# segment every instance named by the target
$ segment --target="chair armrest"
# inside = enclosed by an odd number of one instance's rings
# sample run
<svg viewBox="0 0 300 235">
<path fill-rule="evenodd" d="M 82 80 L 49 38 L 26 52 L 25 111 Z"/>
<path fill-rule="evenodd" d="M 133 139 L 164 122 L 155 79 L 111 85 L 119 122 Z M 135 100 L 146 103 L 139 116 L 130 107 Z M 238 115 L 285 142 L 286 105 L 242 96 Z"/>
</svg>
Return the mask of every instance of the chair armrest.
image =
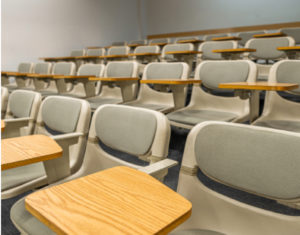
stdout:
<svg viewBox="0 0 300 235">
<path fill-rule="evenodd" d="M 24 118 L 8 119 L 6 119 L 4 120 L 5 124 L 5 128 L 3 132 L 2 133 L 2 137 L 3 139 L 8 138 L 18 137 L 22 135 L 27 135 L 32 133 L 29 133 L 27 127 L 29 126 L 30 122 L 31 121 L 35 121 L 31 118 L 27 117 Z"/>
<path fill-rule="evenodd" d="M 52 140 L 53 138 L 56 142 L 60 143 L 58 142 L 66 141 L 70 142 L 70 144 L 78 143 L 77 142 L 79 137 L 83 136 L 83 133 L 77 132 L 74 133 L 60 134 L 61 135 L 51 136 Z"/>
<path fill-rule="evenodd" d="M 30 118 L 31 117 L 23 117 L 25 118 L 21 118 L 9 119 L 4 119 L 4 121 L 6 124 L 10 123 L 23 122 L 27 122 L 34 119 Z"/>
<path fill-rule="evenodd" d="M 161 171 L 166 170 L 178 164 L 178 162 L 174 160 L 170 159 L 165 159 L 161 161 L 159 161 L 157 162 L 152 164 L 145 167 L 141 167 L 137 169 L 139 170 L 146 173 L 150 175 L 154 175 Z"/>
</svg>

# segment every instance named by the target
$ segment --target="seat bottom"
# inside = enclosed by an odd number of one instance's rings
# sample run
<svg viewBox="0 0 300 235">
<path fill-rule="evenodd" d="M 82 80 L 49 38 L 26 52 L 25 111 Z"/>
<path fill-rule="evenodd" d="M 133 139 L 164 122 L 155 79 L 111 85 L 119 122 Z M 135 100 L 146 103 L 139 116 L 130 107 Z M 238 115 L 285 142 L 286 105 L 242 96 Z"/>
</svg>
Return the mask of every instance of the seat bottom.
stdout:
<svg viewBox="0 0 300 235">
<path fill-rule="evenodd" d="M 43 96 L 58 95 L 58 93 L 54 91 L 48 90 L 42 90 L 37 92 L 41 93 L 42 97 Z"/>
<path fill-rule="evenodd" d="M 92 97 L 92 98 L 85 99 L 90 103 L 92 109 L 94 110 L 98 108 L 100 106 L 106 104 L 117 104 L 122 102 L 122 100 L 121 99 L 113 98 L 96 97 Z"/>
<path fill-rule="evenodd" d="M 282 130 L 290 131 L 295 132 L 299 132 L 300 134 L 300 122 L 295 121 L 283 120 L 268 120 L 264 121 L 259 121 L 254 124 L 256 126 L 260 126 L 265 127 Z"/>
<path fill-rule="evenodd" d="M 180 110 L 168 114 L 167 116 L 169 120 L 180 123 L 191 125 L 195 125 L 202 122 L 207 121 L 225 121 L 229 122 L 236 118 L 238 116 L 237 115 L 233 113 L 216 111 L 210 110 Z"/>
<path fill-rule="evenodd" d="M 195 229 L 186 229 L 188 230 L 184 230 L 172 232 L 169 234 L 174 235 L 226 235 L 223 233 L 221 233 L 209 230 Z"/>
<path fill-rule="evenodd" d="M 38 235 L 42 234 L 45 235 L 53 235 L 56 233 L 51 230 L 45 225 L 36 218 L 29 213 L 25 208 L 25 197 L 18 201 L 12 206 L 10 214 L 11 219 L 14 224 L 21 232 L 21 233 L 34 235 Z"/>
<path fill-rule="evenodd" d="M 31 181 L 37 179 L 46 175 L 43 164 L 41 163 L 34 163 L 36 164 L 32 164 L 7 170 L 1 172 L 1 190 L 4 191 L 13 188 Z"/>
</svg>

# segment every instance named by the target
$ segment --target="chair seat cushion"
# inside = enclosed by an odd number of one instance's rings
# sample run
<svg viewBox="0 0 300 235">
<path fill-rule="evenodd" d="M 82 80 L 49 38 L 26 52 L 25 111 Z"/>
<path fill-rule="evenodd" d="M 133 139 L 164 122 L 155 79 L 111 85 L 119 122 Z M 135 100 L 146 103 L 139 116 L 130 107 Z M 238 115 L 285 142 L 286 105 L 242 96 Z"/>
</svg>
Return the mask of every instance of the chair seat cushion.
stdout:
<svg viewBox="0 0 300 235">
<path fill-rule="evenodd" d="M 18 201 L 12 206 L 10 214 L 12 220 L 15 225 L 20 229 L 27 234 L 36 235 L 42 234 L 45 235 L 56 234 L 45 225 L 29 213 L 25 208 L 25 197 Z"/>
<path fill-rule="evenodd" d="M 195 125 L 202 122 L 207 121 L 231 121 L 237 117 L 237 115 L 233 113 L 225 112 L 210 110 L 181 110 L 170 113 L 166 116 L 172 121 L 181 123 L 186 124 Z"/>
<path fill-rule="evenodd" d="M 254 124 L 256 126 L 268 127 L 271 128 L 283 130 L 295 132 L 299 132 L 300 134 L 300 122 L 295 121 L 283 120 L 267 120 L 265 121 L 259 121 Z"/>
<path fill-rule="evenodd" d="M 1 183 L 2 191 L 8 190 L 8 189 L 16 187 L 25 183 L 41 177 L 46 176 L 46 175 L 43 164 L 41 163 L 34 163 L 36 164 L 32 164 L 7 170 L 1 172 L 2 176 Z"/>
<path fill-rule="evenodd" d="M 41 93 L 42 97 L 43 96 L 58 95 L 58 93 L 54 91 L 48 90 L 42 90 L 37 92 Z"/>
<path fill-rule="evenodd" d="M 159 111 L 170 108 L 170 107 L 163 105 L 154 104 L 146 103 L 134 103 L 130 104 L 126 104 L 126 105 L 138 107 L 145 108 L 153 110 Z"/>
<path fill-rule="evenodd" d="M 121 99 L 113 98 L 96 97 L 91 97 L 93 98 L 88 98 L 87 100 L 90 104 L 92 109 L 94 110 L 98 108 L 100 106 L 106 104 L 117 104 L 122 102 L 122 100 Z"/>
<path fill-rule="evenodd" d="M 223 233 L 221 233 L 209 230 L 195 229 L 187 229 L 189 230 L 184 230 L 172 232 L 171 235 L 226 235 Z"/>
</svg>

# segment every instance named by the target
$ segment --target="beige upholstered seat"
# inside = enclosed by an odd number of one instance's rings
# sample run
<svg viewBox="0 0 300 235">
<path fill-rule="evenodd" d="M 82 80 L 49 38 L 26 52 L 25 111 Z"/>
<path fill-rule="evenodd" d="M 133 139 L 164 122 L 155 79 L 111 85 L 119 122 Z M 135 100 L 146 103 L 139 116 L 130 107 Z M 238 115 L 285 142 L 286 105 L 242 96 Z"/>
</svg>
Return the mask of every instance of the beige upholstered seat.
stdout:
<svg viewBox="0 0 300 235">
<path fill-rule="evenodd" d="M 264 109 L 261 117 L 254 122 L 253 125 L 261 126 L 284 130 L 298 132 L 300 132 L 300 103 L 295 101 L 289 100 L 281 96 L 275 91 L 267 91 L 265 100 Z M 267 80 L 271 83 L 277 82 L 284 83 L 295 83 L 300 85 L 300 60 L 283 60 L 273 65 L 270 71 L 269 80 Z M 289 91 L 300 100 L 300 88 L 297 89 Z"/>
<path fill-rule="evenodd" d="M 126 46 L 113 46 L 109 48 L 107 52 L 107 55 L 117 55 L 115 56 L 122 55 L 128 55 L 130 52 L 130 47 Z M 128 60 L 128 57 L 115 57 L 117 58 L 111 57 L 113 58 L 108 58 L 105 60 L 110 61 L 119 61 L 126 60 L 124 61 Z"/>
<path fill-rule="evenodd" d="M 64 79 L 66 84 L 70 83 L 70 86 L 72 86 L 72 90 L 61 93 L 59 94 L 61 95 L 68 96 L 78 98 L 85 98 L 89 97 L 94 96 L 98 93 L 99 93 L 100 86 L 101 85 L 96 82 L 89 81 L 88 78 L 77 80 L 79 79 Z M 87 75 L 98 77 L 103 77 L 104 72 L 105 68 L 105 65 L 101 64 L 82 64 L 79 68 L 77 74 L 78 76 L 82 76 Z"/>
<path fill-rule="evenodd" d="M 90 48 L 92 49 L 87 49 L 86 52 L 86 56 L 104 56 L 106 54 L 106 50 L 103 48 Z M 82 65 L 84 63 L 91 63 L 100 64 L 104 63 L 104 59 L 100 58 L 87 58 L 89 59 L 82 60 L 80 64 Z"/>
<path fill-rule="evenodd" d="M 104 104 L 116 104 L 124 102 L 124 98 L 126 98 L 122 92 L 122 88 L 110 83 L 103 85 L 103 82 L 101 85 L 101 91 L 99 95 L 91 97 L 86 100 L 90 103 L 92 110 L 96 109 L 100 106 Z M 133 77 L 138 77 L 138 63 L 133 61 L 120 61 L 118 62 L 109 62 L 106 67 L 104 73 L 104 77 L 107 78 L 112 77 L 116 77 L 120 78 L 122 77 L 126 78 Z M 136 96 L 137 90 L 137 84 L 131 84 L 131 95 L 133 100 Z"/>
<path fill-rule="evenodd" d="M 300 150 L 300 134 L 290 132 L 246 125 L 220 122 L 205 122 L 198 125 L 191 130 L 187 139 L 178 183 L 177 192 L 192 202 L 193 210 L 191 217 L 175 230 L 174 235 L 184 234 L 215 235 L 223 234 L 238 235 L 264 235 L 268 234 L 277 235 L 287 234 L 294 235 L 298 234 L 300 230 L 299 210 L 293 209 L 287 206 L 299 208 L 300 187 L 299 182 L 300 172 L 299 168 L 300 164 L 299 154 Z M 298 214 L 293 217 L 290 212 Z"/>
<path fill-rule="evenodd" d="M 39 91 L 42 95 L 43 96 L 56 95 L 59 93 L 64 93 L 69 91 L 73 88 L 72 84 L 66 84 L 64 80 L 62 79 L 58 80 L 50 79 L 46 78 L 48 79 L 41 79 L 49 84 L 46 88 L 39 90 Z M 76 71 L 76 67 L 75 63 L 71 62 L 58 62 L 53 65 L 52 74 L 55 75 L 74 75 Z M 37 78 L 34 79 L 37 80 Z"/>
<path fill-rule="evenodd" d="M 13 82 L 8 79 L 10 79 L 9 76 L 1 75 L 1 85 L 7 87 L 9 91 L 10 92 L 14 90 L 19 88 L 17 82 L 16 84 L 16 79 L 14 79 L 15 81 Z M 34 63 L 20 63 L 18 67 L 17 72 L 22 73 L 30 73 L 32 72 L 34 67 Z M 31 86 L 30 80 L 29 79 L 25 85 L 27 87 Z"/>
<path fill-rule="evenodd" d="M 246 58 L 253 60 L 265 60 L 267 64 L 257 63 L 258 69 L 258 80 L 267 80 L 268 78 L 269 72 L 272 65 L 271 65 L 267 63 L 271 60 L 278 60 L 286 58 L 286 56 L 285 52 L 277 50 L 278 47 L 294 46 L 295 42 L 293 38 L 289 37 L 275 37 L 271 38 L 255 38 L 248 40 L 246 44 L 245 45 L 246 48 L 249 48 L 256 49 L 256 52 L 252 52 L 247 55 Z"/>
<path fill-rule="evenodd" d="M 139 93 L 137 99 L 131 102 L 124 103 L 127 105 L 146 108 L 158 111 L 165 113 L 172 111 L 175 107 L 172 93 L 165 91 L 159 91 L 152 88 L 147 84 L 141 84 Z M 157 63 L 159 62 L 150 63 L 145 67 L 142 80 L 154 80 L 159 79 L 157 80 L 168 79 L 188 79 L 188 74 L 189 66 L 185 63 L 177 62 L 171 63 L 163 62 Z M 184 96 L 180 98 L 183 99 L 183 104 L 186 98 L 186 92 L 184 92 Z"/>
<path fill-rule="evenodd" d="M 32 134 L 35 126 L 35 122 L 37 118 L 37 116 L 41 101 L 41 96 L 38 92 L 23 90 L 14 90 L 10 95 L 8 101 L 7 107 L 7 111 L 4 117 L 5 125 L 5 130 L 2 134 L 2 138 L 9 138 L 21 136 L 28 135 Z"/>
<path fill-rule="evenodd" d="M 247 41 L 253 38 L 254 35 L 263 34 L 267 32 L 262 30 L 260 31 L 255 31 L 241 32 L 237 34 L 237 37 L 239 37 L 242 39 L 238 41 L 238 42 L 240 46 L 244 47 Z"/>
<path fill-rule="evenodd" d="M 22 78 L 24 77 L 17 77 L 16 80 L 17 83 L 19 88 L 29 90 L 35 90 L 37 91 L 45 89 L 49 86 L 49 83 L 46 81 L 39 79 L 35 79 L 28 77 Z M 46 62 L 42 62 L 40 63 L 36 63 L 33 68 L 32 73 L 39 74 L 50 74 L 51 72 L 52 67 L 52 63 Z M 29 83 L 31 84 L 31 86 L 25 85 Z"/>
<path fill-rule="evenodd" d="M 123 165 L 135 168 L 150 174 L 161 180 L 167 172 L 166 168 L 170 167 L 175 162 L 169 159 L 165 159 L 168 153 L 168 149 L 170 134 L 170 126 L 166 117 L 161 113 L 150 110 L 120 105 L 104 105 L 97 109 L 93 116 L 89 135 L 89 139 L 82 167 L 76 174 L 63 181 L 67 181 L 103 170 L 111 167 Z M 20 232 L 26 234 L 52 234 L 50 229 L 45 226 L 28 212 L 24 207 L 24 198 L 15 203 L 11 210 L 11 219 Z M 128 155 L 126 159 L 119 158 L 125 154 Z M 151 165 L 144 166 L 147 161 Z M 133 161 L 128 161 L 130 155 Z M 141 164 L 136 164 L 140 161 L 144 162 Z"/>
<path fill-rule="evenodd" d="M 1 87 L 1 114 L 2 120 L 5 115 L 7 107 L 8 100 L 9 94 L 8 89 L 5 87 Z"/>
<path fill-rule="evenodd" d="M 70 175 L 75 173 L 81 166 L 85 149 L 88 130 L 91 115 L 90 106 L 86 101 L 67 97 L 51 96 L 45 99 L 42 103 L 38 113 L 37 122 L 35 129 L 34 134 L 42 134 L 50 136 L 63 148 L 63 156 L 56 159 L 37 163 L 2 171 L 2 199 L 12 197 L 46 184 L 55 182 Z"/>
<path fill-rule="evenodd" d="M 200 44 L 199 47 L 198 51 L 200 51 L 203 53 L 198 55 L 198 63 L 199 63 L 204 60 L 223 60 L 223 59 L 220 53 L 216 53 L 212 52 L 213 50 L 222 49 L 231 49 L 239 47 L 237 41 L 233 41 L 229 40 L 231 41 L 208 41 Z"/>
<path fill-rule="evenodd" d="M 211 34 L 203 36 L 203 40 L 207 41 L 211 41 L 213 39 L 211 38 L 222 37 L 226 37 L 230 35 L 229 33 L 225 33 L 221 34 Z"/>
<path fill-rule="evenodd" d="M 295 40 L 295 44 L 298 45 L 300 45 L 300 27 L 296 27 L 292 28 L 283 28 L 279 31 L 285 34 L 290 37 L 291 37 Z"/>
<path fill-rule="evenodd" d="M 204 61 L 196 68 L 195 79 L 199 79 L 202 80 L 202 86 L 196 85 L 193 86 L 191 100 L 188 106 L 171 113 L 167 115 L 172 125 L 188 129 L 190 129 L 195 125 L 204 121 L 208 121 L 213 120 L 217 121 L 238 122 L 244 122 L 249 120 L 249 99 L 242 100 L 240 97 L 226 97 L 221 95 L 215 96 L 213 92 L 219 91 L 226 92 L 222 89 L 218 89 L 218 85 L 221 83 L 232 82 L 252 82 L 256 81 L 257 71 L 256 65 L 253 62 L 244 60 L 237 60 L 235 61 Z M 258 114 L 258 96 L 257 98 L 257 104 L 254 112 L 256 117 Z"/>
</svg>

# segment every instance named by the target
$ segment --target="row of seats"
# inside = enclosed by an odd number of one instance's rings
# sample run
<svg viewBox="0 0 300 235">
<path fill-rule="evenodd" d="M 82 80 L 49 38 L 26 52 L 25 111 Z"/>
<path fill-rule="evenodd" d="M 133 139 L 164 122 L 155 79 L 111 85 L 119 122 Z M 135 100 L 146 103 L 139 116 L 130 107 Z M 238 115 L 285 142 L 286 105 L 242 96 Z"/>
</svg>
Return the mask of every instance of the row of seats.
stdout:
<svg viewBox="0 0 300 235">
<path fill-rule="evenodd" d="M 167 115 L 172 125 L 184 128 L 190 129 L 195 125 L 207 120 L 213 120 L 235 122 L 247 122 L 252 118 L 256 119 L 259 114 L 259 97 L 256 97 L 255 104 L 251 109 L 253 117 L 250 117 L 250 109 L 249 98 L 239 96 L 231 91 L 227 92 L 219 88 L 219 83 L 238 82 L 255 82 L 257 79 L 257 68 L 256 64 L 248 60 L 238 60 L 234 61 L 205 61 L 198 65 L 196 71 L 194 79 L 201 79 L 202 85 L 194 84 L 192 90 L 191 98 L 189 104 L 185 107 L 187 95 L 187 87 L 183 88 L 182 92 L 173 88 L 173 93 L 170 92 L 168 87 L 158 87 L 158 89 L 147 84 L 130 83 L 127 87 L 127 93 L 130 93 L 131 100 L 124 99 L 122 88 L 110 83 L 105 83 L 98 85 L 91 81 L 94 91 L 99 86 L 100 93 L 97 96 L 86 98 L 93 111 L 103 104 L 124 104 L 130 106 L 140 107 L 159 111 Z M 253 124 L 300 132 L 299 119 L 299 103 L 292 100 L 288 100 L 280 94 L 274 91 L 268 91 L 265 99 L 264 110 L 261 117 Z M 144 72 L 142 80 L 173 79 L 188 79 L 188 65 L 185 63 L 178 63 L 155 62 L 147 65 Z M 300 64 L 300 60 L 283 60 L 273 65 L 268 79 L 269 83 L 279 82 L 282 83 L 294 83 L 299 84 Z M 82 65 L 82 71 L 87 66 L 92 69 L 90 74 L 86 68 L 86 74 L 91 75 L 96 71 L 95 67 L 106 70 L 102 72 L 98 69 L 98 73 L 113 77 L 117 76 L 122 78 L 133 77 L 137 76 L 137 68 L 138 64 L 135 62 L 111 62 L 106 67 L 103 65 Z M 12 114 L 14 103 L 21 98 L 17 97 L 10 103 L 8 100 L 8 105 L 6 117 L 21 117 L 18 113 Z M 4 108 L 8 97 L 4 87 L 2 87 L 2 108 Z M 289 92 L 292 97 L 299 98 L 300 91 L 300 87 Z M 53 93 L 52 95 L 57 94 L 71 96 L 72 92 L 75 88 L 68 93 Z M 69 66 L 73 63 L 57 63 L 54 67 L 59 65 L 64 66 Z M 49 95 L 38 90 L 44 97 Z M 13 93 L 9 96 L 14 97 L 16 93 Z M 176 103 L 174 100 L 174 95 L 176 95 Z M 26 113 L 30 113 L 27 109 Z M 18 90 L 20 92 L 26 92 Z"/>
<path fill-rule="evenodd" d="M 295 179 L 299 178 L 299 150 L 300 134 L 265 128 L 239 124 L 227 124 L 223 122 L 203 122 L 192 129 L 187 139 L 180 173 L 177 191 L 192 202 L 193 208 L 192 216 L 172 234 L 182 235 L 191 234 L 207 235 L 234 234 L 297 234 L 300 227 L 297 217 L 268 211 L 268 208 L 261 208 L 245 198 L 256 198 L 253 200 L 274 200 L 282 206 L 288 206 L 286 210 L 294 212 L 298 206 L 295 198 L 299 198 L 299 182 Z M 2 172 L 2 199 L 28 190 L 34 186 L 47 184 L 56 185 L 99 171 L 118 165 L 125 165 L 138 169 L 161 179 L 166 173 L 166 168 L 175 163 L 166 158 L 168 151 L 168 147 L 170 136 L 170 125 L 167 119 L 163 114 L 151 110 L 120 105 L 105 105 L 97 109 L 93 116 L 88 135 L 87 146 L 84 154 L 79 159 L 74 150 L 79 144 L 79 139 L 86 134 L 90 115 L 87 102 L 79 99 L 64 97 L 53 96 L 47 98 L 42 102 L 38 116 L 40 121 L 36 127 L 36 132 L 52 136 L 63 148 L 63 158 L 51 164 L 44 163 L 39 165 L 35 164 Z M 25 207 L 25 197 L 13 204 L 10 216 L 17 229 L 23 234 L 55 234 L 51 230 L 28 212 Z M 208 179 L 225 187 L 229 186 L 235 190 L 229 195 L 211 189 L 207 183 Z M 133 157 L 135 163 L 124 161 L 121 157 L 122 153 Z M 34 181 L 23 182 L 38 172 Z M 76 160 L 79 170 L 75 171 L 71 166 Z M 53 175 L 53 168 L 59 165 L 59 170 Z M 69 121 L 63 121 L 63 125 L 59 124 L 62 116 Z M 232 199 L 233 195 L 240 197 Z"/>
</svg>

